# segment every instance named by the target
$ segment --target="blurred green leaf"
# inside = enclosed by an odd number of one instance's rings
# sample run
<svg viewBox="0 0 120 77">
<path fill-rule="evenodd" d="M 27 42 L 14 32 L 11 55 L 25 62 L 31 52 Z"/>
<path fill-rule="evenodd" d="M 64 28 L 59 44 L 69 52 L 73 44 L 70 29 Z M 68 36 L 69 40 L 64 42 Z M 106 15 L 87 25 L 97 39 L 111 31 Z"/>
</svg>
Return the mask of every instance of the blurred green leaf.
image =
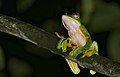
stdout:
<svg viewBox="0 0 120 77">
<path fill-rule="evenodd" d="M 95 3 L 95 9 L 96 9 L 93 15 L 91 22 L 91 26 L 89 26 L 89 28 L 91 31 L 91 32 L 95 31 L 93 32 L 101 32 L 111 30 L 118 28 L 120 29 L 120 13 L 119 15 L 120 12 L 119 5 L 115 3 L 111 2 L 112 3 L 106 3 L 100 0 L 96 0 Z"/>
<path fill-rule="evenodd" d="M 81 1 L 81 5 L 82 9 L 81 7 L 82 11 L 82 14 L 81 19 L 83 23 L 88 24 L 86 23 L 90 22 L 90 18 L 92 13 L 94 10 L 94 0 L 83 0 Z M 79 7 L 78 7 L 79 9 L 81 8 Z"/>
<path fill-rule="evenodd" d="M 108 40 L 108 46 L 107 44 L 108 48 L 107 46 L 108 53 L 107 51 L 109 57 L 115 60 L 120 61 L 120 31 L 115 31 L 111 33 Z"/>
<path fill-rule="evenodd" d="M 49 32 L 53 33 L 58 29 L 58 25 L 59 25 L 56 20 L 52 19 L 48 19 L 50 20 L 45 21 L 42 26 L 43 26 L 43 29 Z"/>
<path fill-rule="evenodd" d="M 28 63 L 21 60 L 19 60 L 15 58 L 10 58 L 12 59 L 9 59 L 8 65 L 8 69 L 10 73 L 12 76 L 13 77 L 30 77 L 31 76 L 33 71 L 31 67 Z"/>
<path fill-rule="evenodd" d="M 31 7 L 35 0 L 17 0 L 16 3 L 18 12 L 22 13 L 23 12 L 27 10 L 27 9 Z"/>
<path fill-rule="evenodd" d="M 3 70 L 5 67 L 5 58 L 2 48 L 0 46 L 0 70 Z"/>
<path fill-rule="evenodd" d="M 8 77 L 6 73 L 2 72 L 0 72 L 0 77 Z"/>
</svg>

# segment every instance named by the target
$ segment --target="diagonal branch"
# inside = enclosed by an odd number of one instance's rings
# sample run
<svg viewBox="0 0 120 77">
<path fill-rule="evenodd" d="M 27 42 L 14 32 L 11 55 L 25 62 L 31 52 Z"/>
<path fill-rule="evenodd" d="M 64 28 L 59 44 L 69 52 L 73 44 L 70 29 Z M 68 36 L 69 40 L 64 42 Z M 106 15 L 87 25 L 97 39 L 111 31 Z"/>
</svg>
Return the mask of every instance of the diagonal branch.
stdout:
<svg viewBox="0 0 120 77">
<path fill-rule="evenodd" d="M 91 69 L 95 71 L 105 75 L 107 76 L 116 77 L 120 77 L 120 63 L 118 62 L 116 62 L 106 58 L 99 55 L 94 55 L 88 58 L 86 57 L 82 59 L 79 57 L 82 55 L 80 55 L 75 59 L 67 55 L 69 54 L 65 53 L 61 53 L 58 49 L 57 51 L 56 47 L 58 40 L 59 39 L 55 36 L 37 27 L 33 26 L 32 25 L 18 20 L 11 17 L 10 17 L 0 14 L 0 31 L 3 32 L 16 36 L 32 43 L 38 46 L 38 47 L 42 47 L 47 49 L 51 51 L 52 53 L 60 55 L 63 57 L 65 57 L 74 61 L 75 62 L 84 66 L 87 68 Z"/>
</svg>

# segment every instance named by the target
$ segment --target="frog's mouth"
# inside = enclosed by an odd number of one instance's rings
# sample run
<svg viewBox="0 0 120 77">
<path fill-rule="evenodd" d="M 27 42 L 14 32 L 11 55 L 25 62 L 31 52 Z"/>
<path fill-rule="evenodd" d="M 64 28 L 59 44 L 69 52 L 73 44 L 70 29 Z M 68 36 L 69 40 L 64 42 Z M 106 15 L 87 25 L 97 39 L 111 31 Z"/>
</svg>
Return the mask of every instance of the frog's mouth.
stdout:
<svg viewBox="0 0 120 77">
<path fill-rule="evenodd" d="M 74 18 L 64 15 L 62 17 L 62 22 L 65 28 L 70 31 L 76 31 L 76 29 L 78 29 L 80 25 L 78 24 Z"/>
</svg>

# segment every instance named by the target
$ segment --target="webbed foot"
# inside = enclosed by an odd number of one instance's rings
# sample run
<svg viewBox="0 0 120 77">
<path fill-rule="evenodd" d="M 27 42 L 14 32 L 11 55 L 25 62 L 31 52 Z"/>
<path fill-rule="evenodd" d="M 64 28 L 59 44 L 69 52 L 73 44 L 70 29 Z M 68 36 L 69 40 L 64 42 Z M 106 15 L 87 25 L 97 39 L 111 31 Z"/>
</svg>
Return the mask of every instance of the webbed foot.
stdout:
<svg viewBox="0 0 120 77">
<path fill-rule="evenodd" d="M 93 42 L 90 48 L 88 48 L 90 49 L 84 52 L 82 57 L 80 58 L 84 58 L 85 56 L 89 57 L 95 54 L 99 55 L 98 54 L 98 46 L 96 41 L 93 41 Z"/>
</svg>

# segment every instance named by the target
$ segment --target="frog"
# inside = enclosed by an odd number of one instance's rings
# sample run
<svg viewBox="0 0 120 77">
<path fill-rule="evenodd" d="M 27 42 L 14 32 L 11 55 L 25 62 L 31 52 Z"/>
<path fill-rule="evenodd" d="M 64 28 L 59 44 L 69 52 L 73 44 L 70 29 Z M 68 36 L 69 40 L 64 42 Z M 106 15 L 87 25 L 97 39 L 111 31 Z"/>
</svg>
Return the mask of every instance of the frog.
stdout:
<svg viewBox="0 0 120 77">
<path fill-rule="evenodd" d="M 63 54 L 65 52 L 67 52 L 67 49 L 70 48 L 71 48 L 71 52 L 70 50 L 69 55 L 70 56 L 74 58 L 75 58 L 80 54 L 81 54 L 83 55 L 79 58 L 90 57 L 95 54 L 98 55 L 98 45 L 96 41 L 92 41 L 91 37 L 88 31 L 85 27 L 85 26 L 81 24 L 80 16 L 79 13 L 76 12 L 71 15 L 66 13 L 67 14 L 62 15 L 62 20 L 63 26 L 67 29 L 69 37 L 65 38 L 63 37 L 65 36 L 60 36 L 56 31 L 56 35 L 60 38 L 61 38 L 58 43 L 57 45 L 57 49 L 62 49 Z M 80 73 L 80 69 L 79 68 L 77 63 L 72 61 L 73 60 L 70 60 L 66 58 L 65 58 L 70 68 L 74 74 L 78 74 Z M 90 72 L 93 76 L 96 72 L 92 70 L 90 70 L 90 71 Z M 84 66 L 80 65 L 79 66 L 80 66 L 84 68 Z"/>
</svg>

